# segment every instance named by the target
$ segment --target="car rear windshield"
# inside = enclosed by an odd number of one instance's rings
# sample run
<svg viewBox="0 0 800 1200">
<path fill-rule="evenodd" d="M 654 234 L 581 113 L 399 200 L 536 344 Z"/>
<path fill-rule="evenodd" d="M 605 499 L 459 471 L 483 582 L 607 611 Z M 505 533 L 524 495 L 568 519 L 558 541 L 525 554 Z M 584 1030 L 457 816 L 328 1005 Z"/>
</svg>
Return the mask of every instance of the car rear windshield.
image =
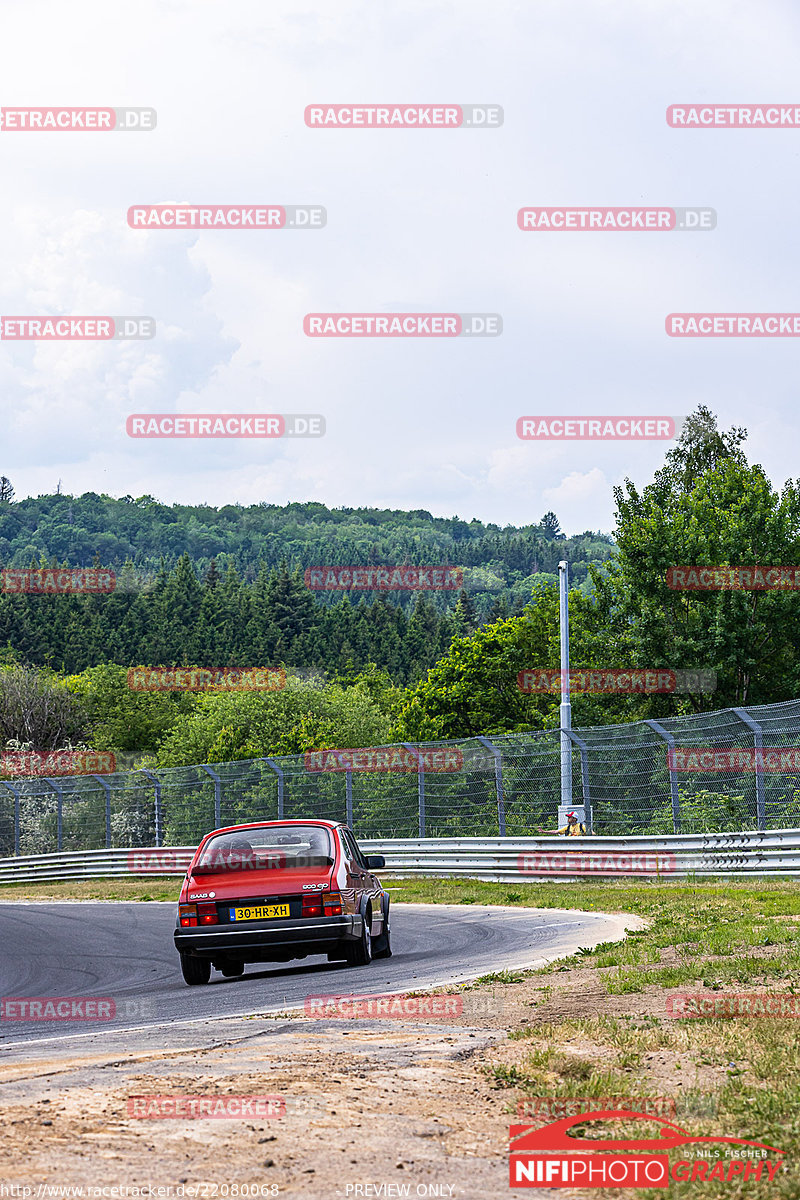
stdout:
<svg viewBox="0 0 800 1200">
<path fill-rule="evenodd" d="M 333 865 L 333 850 L 329 831 L 323 827 L 307 825 L 293 825 L 284 827 L 274 826 L 216 835 L 208 841 L 198 861 L 192 869 L 193 875 L 237 871 L 325 867 Z"/>
</svg>

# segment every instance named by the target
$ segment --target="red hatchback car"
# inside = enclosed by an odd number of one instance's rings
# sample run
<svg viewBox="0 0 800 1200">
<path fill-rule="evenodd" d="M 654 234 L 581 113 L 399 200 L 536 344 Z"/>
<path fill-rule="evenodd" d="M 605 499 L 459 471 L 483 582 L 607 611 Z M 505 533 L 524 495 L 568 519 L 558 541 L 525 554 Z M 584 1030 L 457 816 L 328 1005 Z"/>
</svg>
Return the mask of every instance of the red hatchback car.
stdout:
<svg viewBox="0 0 800 1200">
<path fill-rule="evenodd" d="M 389 897 L 372 871 L 386 865 L 383 856 L 364 857 L 351 830 L 341 823 L 318 820 L 282 820 L 229 827 L 207 834 L 196 851 L 181 890 L 174 938 L 185 982 L 194 985 L 209 983 L 212 965 L 227 977 L 241 976 L 247 962 L 282 962 L 325 953 L 329 961 L 344 961 L 353 966 L 368 964 L 372 958 L 390 957 Z"/>
</svg>

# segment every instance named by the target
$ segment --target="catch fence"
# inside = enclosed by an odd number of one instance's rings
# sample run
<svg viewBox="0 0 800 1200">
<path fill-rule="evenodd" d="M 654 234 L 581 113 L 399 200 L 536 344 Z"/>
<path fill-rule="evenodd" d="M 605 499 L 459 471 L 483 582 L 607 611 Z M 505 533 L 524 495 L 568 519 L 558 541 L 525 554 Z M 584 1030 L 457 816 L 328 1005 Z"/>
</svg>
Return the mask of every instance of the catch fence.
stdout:
<svg viewBox="0 0 800 1200">
<path fill-rule="evenodd" d="M 362 839 L 525 837 L 555 830 L 560 799 L 561 731 L 552 729 L 459 740 L 395 745 L 359 755 L 356 751 L 273 757 L 154 770 L 129 770 L 114 774 L 0 779 L 0 857 L 112 848 L 195 845 L 210 828 L 259 820 L 310 817 L 347 821 Z M 584 809 L 587 826 L 595 835 L 616 837 L 800 828 L 800 699 L 783 703 L 570 731 L 573 763 L 573 802 Z"/>
</svg>

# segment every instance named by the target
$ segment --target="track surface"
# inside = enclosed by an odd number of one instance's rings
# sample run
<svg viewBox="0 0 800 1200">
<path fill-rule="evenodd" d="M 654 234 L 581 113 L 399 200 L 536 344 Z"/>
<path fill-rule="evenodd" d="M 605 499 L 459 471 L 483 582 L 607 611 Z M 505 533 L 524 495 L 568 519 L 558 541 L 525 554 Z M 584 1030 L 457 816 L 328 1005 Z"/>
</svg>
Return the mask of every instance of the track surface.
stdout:
<svg viewBox="0 0 800 1200">
<path fill-rule="evenodd" d="M 85 1035 L 131 1030 L 131 1043 L 159 1025 L 274 1012 L 302 1005 L 306 997 L 327 994 L 354 995 L 430 988 L 513 967 L 534 966 L 574 952 L 579 947 L 622 938 L 625 926 L 635 927 L 637 919 L 603 914 L 475 906 L 397 904 L 392 907 L 393 958 L 352 969 L 317 956 L 287 964 L 252 964 L 240 979 L 226 979 L 214 970 L 210 985 L 188 988 L 182 980 L 172 938 L 176 904 L 169 902 L 33 903 L 0 905 L 0 996 L 38 999 L 44 997 L 113 998 L 116 1014 L 112 1020 L 0 1020 L 0 1054 L 7 1063 L 22 1046 Z"/>
</svg>

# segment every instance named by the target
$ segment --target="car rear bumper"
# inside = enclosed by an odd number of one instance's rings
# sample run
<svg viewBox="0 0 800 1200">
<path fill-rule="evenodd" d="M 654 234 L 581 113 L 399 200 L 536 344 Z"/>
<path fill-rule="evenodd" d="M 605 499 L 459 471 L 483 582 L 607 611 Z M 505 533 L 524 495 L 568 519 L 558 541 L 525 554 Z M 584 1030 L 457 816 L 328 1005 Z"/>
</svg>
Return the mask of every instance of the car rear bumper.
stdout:
<svg viewBox="0 0 800 1200">
<path fill-rule="evenodd" d="M 363 919 L 360 914 L 345 914 L 340 916 L 301 918 L 271 921 L 268 925 L 250 923 L 246 926 L 181 927 L 174 930 L 175 947 L 180 951 L 201 956 L 216 957 L 222 955 L 235 955 L 237 951 L 254 951 L 287 948 L 307 944 L 322 947 L 322 952 L 344 940 L 351 940 L 361 936 Z"/>
</svg>

